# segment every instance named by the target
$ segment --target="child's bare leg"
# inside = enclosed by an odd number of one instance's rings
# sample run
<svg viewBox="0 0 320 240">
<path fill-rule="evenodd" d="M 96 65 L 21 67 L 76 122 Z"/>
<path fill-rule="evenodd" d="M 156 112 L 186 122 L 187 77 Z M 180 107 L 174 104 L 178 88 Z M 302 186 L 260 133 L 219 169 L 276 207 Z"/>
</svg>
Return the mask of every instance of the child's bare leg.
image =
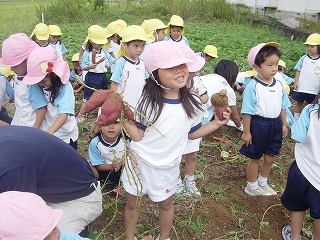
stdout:
<svg viewBox="0 0 320 240">
<path fill-rule="evenodd" d="M 301 113 L 303 104 L 303 102 L 296 102 L 294 110 L 294 113 Z"/>
<path fill-rule="evenodd" d="M 197 152 L 194 152 L 186 154 L 185 169 L 185 174 L 190 175 L 188 176 L 193 176 L 195 172 L 197 160 Z"/>
<path fill-rule="evenodd" d="M 127 199 L 124 216 L 125 235 L 125 239 L 130 239 L 130 240 L 134 239 L 135 228 L 140 214 L 140 201 L 141 201 L 140 197 L 135 196 L 128 193 L 127 195 Z"/>
<path fill-rule="evenodd" d="M 169 238 L 172 225 L 173 221 L 174 213 L 174 209 L 173 200 L 172 196 L 167 199 L 163 201 L 158 203 L 159 212 L 160 232 L 160 240 L 164 240 Z"/>
<path fill-rule="evenodd" d="M 272 165 L 274 162 L 276 158 L 275 156 L 267 155 L 269 154 L 264 154 L 264 160 L 261 165 L 260 170 L 260 175 L 263 177 L 268 177 L 271 169 Z"/>
<path fill-rule="evenodd" d="M 247 175 L 247 181 L 252 182 L 258 181 L 257 180 L 259 167 L 260 161 L 256 159 L 250 159 L 248 164 L 247 165 L 246 171 Z"/>
<path fill-rule="evenodd" d="M 320 240 L 320 219 L 314 219 L 314 240 Z"/>
<path fill-rule="evenodd" d="M 302 227 L 303 222 L 305 213 L 305 211 L 294 211 L 292 212 L 291 213 L 291 240 L 300 240 L 300 234 Z"/>
</svg>

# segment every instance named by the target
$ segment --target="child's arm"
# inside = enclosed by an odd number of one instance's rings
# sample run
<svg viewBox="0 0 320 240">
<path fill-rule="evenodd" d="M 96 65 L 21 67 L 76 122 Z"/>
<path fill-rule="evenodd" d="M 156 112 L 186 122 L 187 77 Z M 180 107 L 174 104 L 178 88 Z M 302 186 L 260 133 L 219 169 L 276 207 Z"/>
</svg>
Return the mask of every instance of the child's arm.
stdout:
<svg viewBox="0 0 320 240">
<path fill-rule="evenodd" d="M 116 92 L 118 92 L 118 83 L 113 81 L 111 81 L 111 88 L 110 86 L 111 90 L 112 90 Z"/>
<path fill-rule="evenodd" d="M 37 110 L 36 118 L 35 122 L 33 126 L 35 128 L 40 128 L 44 119 L 45 119 L 45 115 L 47 110 L 46 106 L 42 107 Z"/>
<path fill-rule="evenodd" d="M 47 132 L 51 134 L 53 134 L 60 129 L 67 120 L 68 114 L 64 113 L 60 113 L 62 114 L 59 114 L 59 116 L 52 125 L 48 128 Z"/>
<path fill-rule="evenodd" d="M 97 170 L 102 171 L 115 171 L 115 169 L 113 165 L 114 164 L 110 164 L 104 163 L 106 164 L 103 164 L 96 166 Z"/>
<path fill-rule="evenodd" d="M 284 109 L 282 110 L 281 111 L 280 116 L 282 124 L 282 138 L 286 138 L 288 134 L 287 120 L 286 117 L 286 110 Z"/>
<path fill-rule="evenodd" d="M 217 118 L 214 120 L 208 123 L 203 125 L 197 130 L 193 132 L 188 134 L 188 138 L 191 140 L 192 140 L 205 136 L 218 129 L 229 121 L 230 117 L 231 110 L 230 108 L 226 108 L 228 109 L 228 112 L 223 112 L 224 120 L 220 120 Z"/>
<path fill-rule="evenodd" d="M 248 148 L 249 143 L 250 144 L 252 144 L 252 138 L 250 130 L 251 116 L 252 115 L 247 114 L 243 114 L 243 133 L 241 137 L 241 138 L 245 143 Z"/>
<path fill-rule="evenodd" d="M 125 119 L 122 123 L 124 127 L 130 138 L 131 139 L 136 142 L 141 141 L 144 135 L 144 131 L 136 126 L 134 122 L 129 120 Z"/>
<path fill-rule="evenodd" d="M 202 104 L 206 104 L 207 103 L 209 99 L 208 94 L 205 94 L 201 95 L 200 99 L 201 97 L 201 102 Z"/>
<path fill-rule="evenodd" d="M 230 119 L 235 123 L 237 128 L 241 128 L 241 123 L 239 114 L 238 113 L 237 108 L 234 104 L 234 106 L 228 106 L 231 108 L 231 112 Z"/>
<path fill-rule="evenodd" d="M 294 81 L 294 90 L 297 90 L 299 86 L 299 81 L 300 71 L 296 71 Z"/>
</svg>

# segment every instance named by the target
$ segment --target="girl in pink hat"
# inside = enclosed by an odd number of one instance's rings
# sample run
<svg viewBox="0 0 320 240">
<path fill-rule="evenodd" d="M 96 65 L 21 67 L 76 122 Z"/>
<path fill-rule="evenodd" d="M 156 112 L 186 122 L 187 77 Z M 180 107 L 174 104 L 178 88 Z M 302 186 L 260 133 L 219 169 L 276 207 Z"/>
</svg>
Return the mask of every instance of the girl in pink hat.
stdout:
<svg viewBox="0 0 320 240">
<path fill-rule="evenodd" d="M 42 198 L 34 193 L 15 191 L 8 191 L 0 194 L 0 214 L 3 218 L 0 221 L 0 238 L 3 240 L 18 240 L 22 239 L 27 240 L 43 240 L 41 239 L 50 240 L 90 240 L 87 238 L 83 238 L 78 235 L 63 231 L 58 228 L 57 225 L 63 214 L 63 210 L 50 208 Z"/>
<path fill-rule="evenodd" d="M 77 150 L 78 129 L 75 117 L 75 98 L 73 93 L 73 89 L 69 81 L 70 73 L 68 64 L 62 59 L 57 57 L 57 56 L 52 48 L 38 48 L 31 52 L 28 59 L 27 74 L 23 80 L 27 85 L 37 84 L 41 87 L 48 104 L 44 123 L 43 121 L 42 129 L 47 132 L 53 134 L 72 146 Z"/>
<path fill-rule="evenodd" d="M 27 60 L 31 52 L 39 46 L 26 35 L 22 33 L 16 33 L 18 34 L 13 34 L 3 41 L 2 46 L 2 57 L 0 60 L 0 66 L 10 66 L 13 72 L 16 74 L 13 81 L 15 112 L 12 120 L 11 125 L 26 126 L 31 127 L 40 128 L 45 116 L 47 103 L 38 85 L 33 85 L 27 86 L 22 80 L 27 72 Z"/>
<path fill-rule="evenodd" d="M 191 66 L 196 67 L 202 66 L 204 62 L 198 62 L 193 51 L 189 47 L 168 41 L 162 41 L 151 44 L 145 51 L 144 55 L 145 65 L 150 75 L 145 85 L 140 99 L 136 107 L 137 113 L 135 117 L 135 122 L 124 120 L 123 125 L 131 139 L 129 161 L 125 164 L 122 176 L 123 185 L 128 194 L 124 217 L 125 233 L 125 239 L 134 240 L 135 227 L 138 221 L 141 196 L 147 193 L 151 200 L 158 203 L 160 228 L 160 235 L 155 239 L 160 240 L 169 239 L 174 213 L 173 196 L 175 192 L 180 171 L 179 167 L 182 154 L 188 139 L 194 139 L 199 138 L 216 130 L 227 122 L 230 116 L 230 109 L 224 113 L 225 120 L 221 121 L 217 119 L 207 124 L 202 126 L 202 110 L 199 98 L 193 96 L 186 86 Z"/>
</svg>

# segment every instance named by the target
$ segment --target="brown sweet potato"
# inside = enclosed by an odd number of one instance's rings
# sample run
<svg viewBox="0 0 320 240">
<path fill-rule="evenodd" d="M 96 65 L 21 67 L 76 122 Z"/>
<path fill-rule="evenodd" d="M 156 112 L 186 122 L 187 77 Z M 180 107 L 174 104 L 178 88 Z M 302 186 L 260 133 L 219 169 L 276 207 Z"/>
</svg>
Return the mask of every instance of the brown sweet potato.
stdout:
<svg viewBox="0 0 320 240">
<path fill-rule="evenodd" d="M 121 96 L 118 93 L 114 92 L 109 94 L 104 102 L 101 107 L 101 113 L 98 118 L 97 121 L 97 125 L 100 126 L 106 126 L 111 124 L 117 121 L 117 120 L 120 116 L 123 109 L 123 104 Z"/>
<path fill-rule="evenodd" d="M 224 116 L 223 118 L 223 113 L 225 112 L 229 112 L 227 111 L 227 107 L 215 107 L 215 111 L 216 115 L 220 120 L 224 120 L 225 118 Z"/>
<path fill-rule="evenodd" d="M 124 110 L 123 108 L 124 113 L 124 117 L 129 120 L 134 120 L 134 114 L 130 107 L 126 105 L 124 105 Z"/>
<path fill-rule="evenodd" d="M 84 110 L 83 114 L 86 113 L 88 113 L 94 110 L 99 107 L 101 107 L 103 103 L 104 103 L 107 98 L 109 94 L 113 93 L 114 91 L 107 89 L 109 90 L 105 90 L 99 89 L 94 92 L 90 98 L 84 105 Z"/>
</svg>

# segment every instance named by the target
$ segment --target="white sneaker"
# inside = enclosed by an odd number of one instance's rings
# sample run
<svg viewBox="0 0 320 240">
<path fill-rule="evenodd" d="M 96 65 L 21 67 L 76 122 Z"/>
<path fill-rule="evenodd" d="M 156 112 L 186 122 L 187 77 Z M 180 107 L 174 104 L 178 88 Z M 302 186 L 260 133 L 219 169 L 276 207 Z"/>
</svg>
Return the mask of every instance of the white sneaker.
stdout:
<svg viewBox="0 0 320 240">
<path fill-rule="evenodd" d="M 179 194 L 183 192 L 185 190 L 184 187 L 184 183 L 180 180 L 182 179 L 179 179 L 177 185 L 175 194 Z"/>
<path fill-rule="evenodd" d="M 192 181 L 188 180 L 185 177 L 184 182 L 185 186 L 187 190 L 187 191 L 196 196 L 201 197 L 201 193 L 200 192 L 196 186 L 195 180 Z"/>
<path fill-rule="evenodd" d="M 267 183 L 264 187 L 260 186 L 261 188 L 267 192 L 268 192 L 272 195 L 277 195 L 277 192 L 272 189 Z"/>
<path fill-rule="evenodd" d="M 247 195 L 254 196 L 268 196 L 272 195 L 272 194 L 266 191 L 259 186 L 258 187 L 257 189 L 250 189 L 247 185 L 246 188 L 244 190 Z"/>
<path fill-rule="evenodd" d="M 285 226 L 282 230 L 282 236 L 284 240 L 291 240 L 291 225 L 289 225 Z M 302 240 L 302 237 L 301 234 L 299 239 Z M 312 238 L 311 240 L 313 240 Z"/>
</svg>

